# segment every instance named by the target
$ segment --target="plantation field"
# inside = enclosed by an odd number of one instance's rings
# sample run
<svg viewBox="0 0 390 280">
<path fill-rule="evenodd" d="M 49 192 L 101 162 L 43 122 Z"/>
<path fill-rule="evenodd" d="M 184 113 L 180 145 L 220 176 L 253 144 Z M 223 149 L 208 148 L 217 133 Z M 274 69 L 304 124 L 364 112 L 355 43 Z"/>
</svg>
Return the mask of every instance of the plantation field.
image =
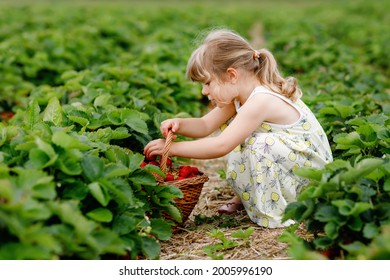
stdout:
<svg viewBox="0 0 390 280">
<path fill-rule="evenodd" d="M 0 259 L 169 259 L 192 258 L 202 259 L 241 258 L 237 252 L 248 250 L 247 258 L 338 259 L 390 259 L 390 119 L 390 19 L 389 15 L 390 1 L 322 1 L 318 0 L 278 1 L 252 0 L 234 1 L 35 1 L 20 0 L 0 2 Z M 230 194 L 224 183 L 223 158 L 218 161 L 189 162 L 175 157 L 174 164 L 197 164 L 212 180 L 206 184 L 199 203 L 189 221 L 181 226 L 181 232 L 173 232 L 173 222 L 164 218 L 168 215 L 180 222 L 181 216 L 174 200 L 182 194 L 175 186 L 159 186 L 153 174 L 166 175 L 156 166 L 139 167 L 144 160 L 143 148 L 148 141 L 159 137 L 159 123 L 166 118 L 200 116 L 208 110 L 208 103 L 200 94 L 200 85 L 191 83 L 184 77 L 187 60 L 202 32 L 217 27 L 228 27 L 247 37 L 257 49 L 265 47 L 274 53 L 283 74 L 295 76 L 303 92 L 302 98 L 317 116 L 329 138 L 335 160 L 322 170 L 315 170 L 306 165 L 296 170 L 297 174 L 310 180 L 296 203 L 290 204 L 284 216 L 298 221 L 296 226 L 276 231 L 261 228 L 249 222 L 240 214 L 234 218 L 217 216 L 215 210 Z M 180 255 L 183 251 L 170 251 L 173 247 L 190 247 L 195 240 L 185 239 L 189 236 L 208 236 L 189 255 Z M 263 242 L 282 248 L 277 253 L 257 254 Z"/>
</svg>

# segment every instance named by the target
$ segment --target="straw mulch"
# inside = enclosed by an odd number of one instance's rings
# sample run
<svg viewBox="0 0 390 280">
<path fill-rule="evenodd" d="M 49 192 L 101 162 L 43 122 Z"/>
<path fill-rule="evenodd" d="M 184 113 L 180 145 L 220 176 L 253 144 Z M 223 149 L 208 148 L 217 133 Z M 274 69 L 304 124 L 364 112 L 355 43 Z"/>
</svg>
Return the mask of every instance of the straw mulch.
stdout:
<svg viewBox="0 0 390 280">
<path fill-rule="evenodd" d="M 257 225 L 250 221 L 244 210 L 240 211 L 233 215 L 219 215 L 217 209 L 227 201 L 232 198 L 233 194 L 224 179 L 219 178 L 218 171 L 225 168 L 225 159 L 215 159 L 217 160 L 197 161 L 190 164 L 197 167 L 209 176 L 209 181 L 205 183 L 198 203 L 189 218 L 173 236 L 169 241 L 165 241 L 161 243 L 161 252 L 160 259 L 167 260 L 171 260 L 175 259 L 182 260 L 206 260 L 211 258 L 202 250 L 205 246 L 217 243 L 219 240 L 209 236 L 210 231 L 214 229 L 223 232 L 228 239 L 235 240 L 229 236 L 231 233 L 240 229 L 246 229 L 252 227 L 256 230 L 251 234 L 249 245 L 242 242 L 237 246 L 231 249 L 223 250 L 222 252 L 224 260 L 238 260 L 271 259 L 275 260 L 288 259 L 287 250 L 287 244 L 279 242 L 278 238 L 284 229 L 274 229 L 264 228 Z M 195 221 L 202 217 L 196 225 Z"/>
</svg>

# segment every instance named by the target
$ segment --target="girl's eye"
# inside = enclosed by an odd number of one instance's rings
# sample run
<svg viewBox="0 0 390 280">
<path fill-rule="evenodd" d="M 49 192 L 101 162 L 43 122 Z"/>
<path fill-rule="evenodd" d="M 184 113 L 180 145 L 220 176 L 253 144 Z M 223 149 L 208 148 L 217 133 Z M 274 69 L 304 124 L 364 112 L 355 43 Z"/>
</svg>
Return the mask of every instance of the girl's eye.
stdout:
<svg viewBox="0 0 390 280">
<path fill-rule="evenodd" d="M 210 82 L 205 82 L 205 85 L 208 86 L 210 85 Z"/>
</svg>

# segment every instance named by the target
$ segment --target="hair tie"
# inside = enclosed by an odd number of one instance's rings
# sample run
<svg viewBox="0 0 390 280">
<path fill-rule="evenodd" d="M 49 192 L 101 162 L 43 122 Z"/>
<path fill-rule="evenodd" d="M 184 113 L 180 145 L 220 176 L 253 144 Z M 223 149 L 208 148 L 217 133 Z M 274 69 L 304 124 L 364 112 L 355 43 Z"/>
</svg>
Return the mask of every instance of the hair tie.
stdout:
<svg viewBox="0 0 390 280">
<path fill-rule="evenodd" d="M 253 59 L 256 60 L 257 58 L 257 61 L 260 57 L 260 53 L 258 51 L 254 51 L 253 55 Z"/>
</svg>

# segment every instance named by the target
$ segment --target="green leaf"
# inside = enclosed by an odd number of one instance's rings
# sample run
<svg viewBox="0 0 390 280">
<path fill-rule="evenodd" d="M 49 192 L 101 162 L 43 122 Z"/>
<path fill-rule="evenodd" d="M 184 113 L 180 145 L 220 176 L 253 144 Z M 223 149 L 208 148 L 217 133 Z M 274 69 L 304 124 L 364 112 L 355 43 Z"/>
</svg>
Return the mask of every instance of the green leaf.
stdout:
<svg viewBox="0 0 390 280">
<path fill-rule="evenodd" d="M 172 229 L 169 223 L 168 224 L 165 220 L 158 218 L 160 219 L 150 219 L 152 230 L 151 229 L 151 234 L 152 234 L 158 238 L 160 240 L 168 240 L 171 238 L 172 234 Z"/>
<path fill-rule="evenodd" d="M 43 141 L 38 137 L 34 140 L 38 148 L 32 149 L 30 151 L 29 156 L 29 160 L 26 164 L 26 166 L 31 168 L 42 169 L 52 165 L 56 162 L 58 156 L 55 151 L 51 145 Z"/>
<path fill-rule="evenodd" d="M 313 244 L 314 243 L 316 248 L 321 249 L 323 250 L 328 248 L 333 245 L 334 241 L 331 238 L 327 237 L 320 237 L 318 238 L 313 240 Z"/>
<path fill-rule="evenodd" d="M 29 153 L 29 159 L 26 163 L 26 168 L 33 169 L 43 169 L 51 164 L 50 159 L 48 155 L 42 151 L 38 149 L 31 149 Z"/>
<path fill-rule="evenodd" d="M 379 227 L 374 223 L 367 223 L 364 225 L 363 232 L 363 236 L 368 239 L 372 239 L 379 234 Z"/>
<path fill-rule="evenodd" d="M 29 103 L 28 107 L 26 111 L 26 116 L 24 119 L 24 123 L 27 128 L 32 129 L 36 123 L 38 123 L 40 119 L 40 108 L 37 100 L 36 99 L 32 99 Z"/>
<path fill-rule="evenodd" d="M 175 186 L 163 185 L 164 186 L 160 186 L 155 189 L 157 196 L 159 197 L 171 199 L 172 198 L 182 198 L 183 196 L 183 194 L 181 190 Z"/>
<path fill-rule="evenodd" d="M 363 226 L 363 222 L 361 218 L 358 216 L 352 216 L 348 221 L 346 225 L 349 226 L 347 227 L 353 230 L 353 231 L 360 232 Z"/>
<path fill-rule="evenodd" d="M 142 236 L 144 237 L 141 237 L 141 248 L 144 255 L 149 259 L 156 259 L 159 257 L 161 248 L 159 243 L 154 239 L 146 237 Z"/>
<path fill-rule="evenodd" d="M 336 239 L 339 235 L 339 233 L 340 225 L 332 221 L 331 221 L 327 223 L 324 228 L 325 233 L 328 237 L 332 239 Z"/>
<path fill-rule="evenodd" d="M 24 203 L 23 207 L 24 212 L 23 215 L 33 220 L 44 220 L 48 219 L 51 215 L 51 211 L 47 208 L 45 204 L 36 200 L 29 200 Z"/>
<path fill-rule="evenodd" d="M 29 170 L 21 169 L 17 171 L 18 175 L 17 180 L 17 184 L 19 188 L 25 191 L 31 190 L 31 194 L 33 198 L 48 199 L 54 199 L 56 195 L 55 186 L 53 180 L 53 176 L 48 176 L 45 172 L 38 170 Z"/>
<path fill-rule="evenodd" d="M 87 126 L 89 124 L 89 120 L 86 118 L 85 118 L 78 116 L 73 115 L 69 115 L 68 118 L 70 120 L 81 125 L 83 127 Z"/>
<path fill-rule="evenodd" d="M 325 169 L 332 171 L 336 171 L 342 169 L 346 169 L 350 167 L 351 167 L 351 165 L 348 161 L 340 159 L 335 159 L 334 161 L 326 165 Z"/>
<path fill-rule="evenodd" d="M 85 144 L 80 142 L 80 140 L 67 134 L 66 132 L 62 131 L 57 131 L 53 134 L 52 138 L 52 142 L 57 145 L 65 149 L 72 149 L 85 150 L 89 150 L 91 147 Z"/>
<path fill-rule="evenodd" d="M 139 185 L 156 186 L 156 180 L 154 176 L 150 173 L 144 170 L 137 169 L 139 170 L 136 170 L 129 175 L 129 180 L 130 180 L 135 184 Z"/>
<path fill-rule="evenodd" d="M 131 134 L 126 127 L 119 127 L 114 130 L 113 129 L 112 135 L 112 139 L 117 139 L 115 140 L 121 139 L 125 139 L 131 136 Z"/>
<path fill-rule="evenodd" d="M 118 146 L 114 146 L 112 145 L 105 151 L 105 155 L 111 162 L 121 164 L 128 167 L 129 165 L 130 159 L 132 155 L 132 151 L 128 150 L 125 150 L 125 149 Z"/>
<path fill-rule="evenodd" d="M 105 105 L 110 104 L 110 99 L 113 97 L 109 94 L 103 94 L 95 98 L 94 103 L 93 103 L 96 108 L 100 107 L 104 107 Z"/>
<path fill-rule="evenodd" d="M 113 215 L 111 211 L 105 208 L 97 208 L 87 213 L 86 216 L 95 220 L 95 221 L 102 222 L 111 222 Z"/>
<path fill-rule="evenodd" d="M 119 177 L 128 175 L 130 173 L 130 169 L 126 167 L 121 164 L 109 163 L 111 164 L 107 164 L 106 168 L 104 171 L 104 177 L 108 179 L 111 178 Z"/>
<path fill-rule="evenodd" d="M 295 174 L 301 177 L 310 179 L 318 182 L 319 181 L 321 180 L 322 174 L 322 170 L 313 168 L 305 168 L 301 167 L 303 168 L 297 168 L 293 171 L 294 173 Z"/>
<path fill-rule="evenodd" d="M 9 201 L 13 200 L 14 190 L 13 185 L 12 187 L 11 179 L 9 178 L 0 178 L 0 196 L 1 198 L 7 200 L 5 201 Z"/>
<path fill-rule="evenodd" d="M 48 205 L 52 212 L 59 217 L 62 223 L 68 224 L 74 227 L 76 236 L 81 239 L 81 242 L 88 244 L 92 248 L 97 249 L 95 244 L 91 238 L 91 234 L 96 225 L 93 221 L 89 220 L 81 213 L 80 208 L 79 201 L 75 201 L 71 200 L 61 201 L 53 200 L 55 201 L 48 201 Z"/>
<path fill-rule="evenodd" d="M 356 216 L 357 216 L 366 211 L 373 208 L 373 207 L 370 203 L 366 202 L 356 202 L 353 207 L 351 211 L 351 215 Z"/>
<path fill-rule="evenodd" d="M 146 123 L 141 117 L 139 112 L 135 110 L 127 109 L 123 109 L 122 114 L 123 112 L 123 119 L 127 126 L 128 126 L 132 129 L 142 134 L 148 134 L 148 128 Z"/>
<path fill-rule="evenodd" d="M 308 199 L 315 198 L 314 194 L 316 191 L 317 187 L 313 186 L 309 186 L 309 187 L 303 189 L 303 190 L 298 196 L 298 201 L 303 201 Z"/>
<path fill-rule="evenodd" d="M 163 209 L 175 220 L 180 223 L 182 222 L 182 215 L 180 210 L 177 206 L 172 204 L 169 204 L 163 207 Z"/>
<path fill-rule="evenodd" d="M 338 208 L 338 211 L 341 215 L 348 216 L 350 215 L 354 204 L 355 203 L 351 200 L 345 199 L 347 200 L 334 200 L 330 203 Z"/>
<path fill-rule="evenodd" d="M 245 230 L 240 229 L 236 231 L 231 234 L 231 237 L 236 238 L 243 239 L 243 240 L 247 239 L 251 236 L 255 229 L 253 227 L 249 227 Z"/>
<path fill-rule="evenodd" d="M 140 167 L 140 165 L 145 158 L 144 155 L 138 153 L 134 153 L 129 156 L 129 161 L 128 165 L 129 167 L 132 171 Z"/>
<path fill-rule="evenodd" d="M 48 104 L 43 113 L 43 120 L 45 121 L 49 121 L 56 125 L 56 126 L 60 126 L 62 122 L 62 108 L 59 101 L 56 97 L 52 97 L 49 101 Z"/>
<path fill-rule="evenodd" d="M 387 178 L 384 184 L 384 191 L 389 192 L 390 192 L 390 177 L 388 178 Z"/>
<path fill-rule="evenodd" d="M 82 154 L 77 150 L 64 150 L 59 153 L 59 156 L 56 165 L 61 171 L 68 175 L 77 175 L 81 174 L 83 170 L 81 166 L 81 158 Z"/>
<path fill-rule="evenodd" d="M 338 212 L 336 207 L 328 205 L 321 205 L 323 206 L 319 206 L 318 210 L 315 213 L 315 218 L 320 221 L 323 222 L 328 222 L 333 220 L 338 216 Z"/>
<path fill-rule="evenodd" d="M 130 213 L 126 212 L 115 217 L 112 228 L 116 232 L 120 235 L 125 235 L 136 230 L 137 226 L 137 225 L 143 217 L 144 216 L 138 217 L 137 213 L 137 209 L 132 209 L 134 213 Z"/>
<path fill-rule="evenodd" d="M 340 175 L 340 179 L 345 182 L 348 183 L 356 182 L 359 179 L 367 175 L 379 167 L 383 164 L 383 160 L 378 158 L 365 158 L 367 159 L 363 159 L 359 162 L 352 168 L 345 172 L 341 174 Z"/>
<path fill-rule="evenodd" d="M 357 132 L 352 132 L 348 134 L 344 133 L 337 134 L 333 139 L 335 143 L 337 143 L 336 149 L 341 149 L 343 150 L 357 147 L 359 148 L 363 148 L 364 146 L 363 142 L 361 141 L 360 136 Z"/>
<path fill-rule="evenodd" d="M 359 253 L 362 249 L 366 248 L 366 245 L 363 243 L 359 241 L 354 241 L 354 242 L 347 244 L 339 244 L 341 248 L 342 248 L 347 251 L 347 252 L 351 254 L 355 254 Z"/>
<path fill-rule="evenodd" d="M 84 182 L 79 180 L 74 179 L 72 180 L 68 180 L 70 181 L 66 183 L 68 184 L 64 184 L 63 193 L 63 198 L 68 199 L 83 200 L 87 195 L 90 191 L 88 187 Z"/>
<path fill-rule="evenodd" d="M 344 105 L 337 103 L 334 104 L 336 110 L 340 113 L 340 116 L 344 119 L 352 115 L 354 115 L 355 111 L 353 107 L 351 106 Z"/>
<path fill-rule="evenodd" d="M 99 254 L 113 254 L 119 256 L 123 256 L 126 252 L 126 247 L 123 241 L 115 232 L 110 229 L 106 227 L 102 227 L 104 228 L 99 228 L 94 230 L 92 233 L 93 240 L 94 244 L 96 244 L 99 249 Z M 93 257 L 91 257 L 87 259 L 91 259 Z M 87 253 L 91 253 L 93 252 L 89 252 Z"/>
<path fill-rule="evenodd" d="M 95 181 L 103 176 L 104 168 L 104 162 L 98 157 L 94 155 L 86 154 L 83 159 L 82 161 L 82 165 L 85 176 L 91 181 Z"/>
<path fill-rule="evenodd" d="M 99 184 L 107 190 L 110 191 L 111 197 L 112 198 L 120 204 L 132 205 L 134 202 L 134 197 L 132 189 L 129 185 L 127 181 L 128 180 L 123 180 L 120 178 L 111 178 L 110 180 L 106 178 L 99 180 Z"/>
<path fill-rule="evenodd" d="M 107 205 L 110 200 L 109 194 L 105 192 L 103 188 L 100 186 L 98 182 L 93 182 L 88 185 L 88 189 L 89 188 L 92 195 L 102 206 L 107 206 Z"/>
</svg>

